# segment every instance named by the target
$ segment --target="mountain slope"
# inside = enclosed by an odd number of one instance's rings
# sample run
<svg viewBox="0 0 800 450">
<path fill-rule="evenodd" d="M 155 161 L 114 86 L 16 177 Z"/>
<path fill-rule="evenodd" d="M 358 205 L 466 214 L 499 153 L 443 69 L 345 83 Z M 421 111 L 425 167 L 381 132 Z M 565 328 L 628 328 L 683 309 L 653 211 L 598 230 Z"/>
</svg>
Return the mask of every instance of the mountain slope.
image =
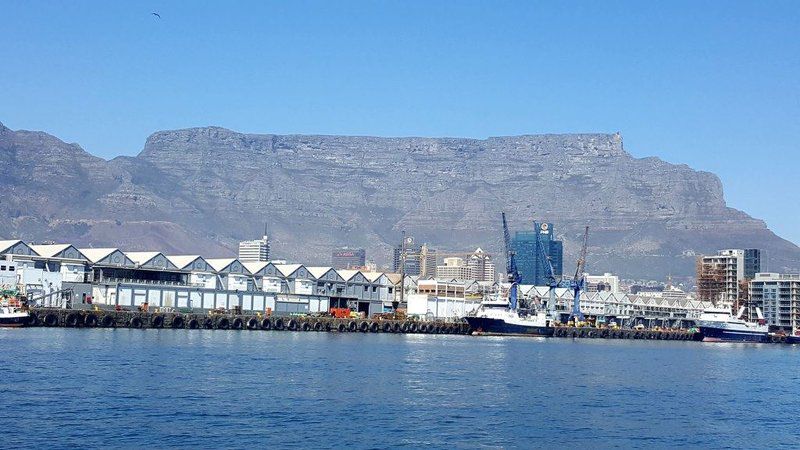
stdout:
<svg viewBox="0 0 800 450">
<path fill-rule="evenodd" d="M 715 175 L 651 158 L 635 159 L 623 150 L 620 135 L 591 134 L 518 136 L 485 139 L 409 138 L 242 134 L 215 127 L 157 132 L 149 137 L 142 152 L 136 158 L 120 157 L 107 162 L 43 133 L 12 131 L 2 127 L 0 131 L 0 160 L 3 164 L 2 185 L 11 195 L 0 207 L 0 223 L 11 237 L 73 241 L 77 243 L 220 254 L 234 248 L 236 240 L 258 236 L 265 221 L 269 224 L 276 255 L 308 263 L 328 264 L 331 247 L 341 245 L 364 246 L 377 261 L 385 263 L 402 230 L 441 249 L 463 251 L 478 245 L 500 251 L 499 210 L 508 211 L 513 229 L 524 229 L 534 219 L 552 221 L 564 239 L 568 261 L 573 260 L 583 225 L 590 224 L 590 271 L 614 271 L 628 276 L 663 277 L 666 273 L 691 275 L 695 254 L 727 247 L 758 247 L 766 250 L 772 271 L 798 267 L 800 248 L 776 236 L 762 222 L 725 205 L 721 183 Z"/>
</svg>

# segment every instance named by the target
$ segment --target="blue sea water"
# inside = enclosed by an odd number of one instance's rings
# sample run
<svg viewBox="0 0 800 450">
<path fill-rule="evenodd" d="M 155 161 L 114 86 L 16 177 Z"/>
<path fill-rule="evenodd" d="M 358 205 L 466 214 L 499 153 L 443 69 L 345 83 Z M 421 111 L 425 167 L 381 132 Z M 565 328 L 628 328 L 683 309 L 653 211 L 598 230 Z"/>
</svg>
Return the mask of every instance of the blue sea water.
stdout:
<svg viewBox="0 0 800 450">
<path fill-rule="evenodd" d="M 424 335 L 363 334 L 197 330 L 59 329 L 0 329 L 0 387 L 0 419 L 3 423 L 2 448 L 128 447 L 273 448 L 531 448 L 690 447 L 796 448 L 800 446 L 800 347 L 750 344 L 711 344 L 688 342 L 582 340 Z"/>
</svg>

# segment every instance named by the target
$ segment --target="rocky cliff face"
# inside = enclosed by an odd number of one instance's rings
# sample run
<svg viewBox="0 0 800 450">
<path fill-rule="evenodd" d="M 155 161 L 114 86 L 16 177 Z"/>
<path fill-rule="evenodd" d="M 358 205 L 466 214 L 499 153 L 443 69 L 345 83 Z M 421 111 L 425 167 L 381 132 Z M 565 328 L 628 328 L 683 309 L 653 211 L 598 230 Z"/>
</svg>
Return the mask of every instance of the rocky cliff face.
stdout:
<svg viewBox="0 0 800 450">
<path fill-rule="evenodd" d="M 341 245 L 364 246 L 378 262 L 386 261 L 402 230 L 442 250 L 465 251 L 477 245 L 500 252 L 499 211 L 504 210 L 510 215 L 512 229 L 530 228 L 532 219 L 552 221 L 565 241 L 567 262 L 574 259 L 583 225 L 591 226 L 589 267 L 592 272 L 612 271 L 630 276 L 658 277 L 693 273 L 695 254 L 727 247 L 758 247 L 767 250 L 772 270 L 795 268 L 800 264 L 800 248 L 770 233 L 763 222 L 725 205 L 721 183 L 715 175 L 652 158 L 636 159 L 624 151 L 620 135 L 546 135 L 491 138 L 487 140 L 242 134 L 215 127 L 159 132 L 149 137 L 142 152 L 136 158 L 120 157 L 107 162 L 43 133 L 12 131 L 2 127 L 0 133 L 1 185 L 10 194 L 0 206 L 0 222 L 7 237 L 61 240 L 138 249 L 155 249 L 216 255 L 232 252 L 238 239 L 258 237 L 265 221 L 269 224 L 275 255 L 309 263 L 328 264 L 332 247 Z"/>
</svg>

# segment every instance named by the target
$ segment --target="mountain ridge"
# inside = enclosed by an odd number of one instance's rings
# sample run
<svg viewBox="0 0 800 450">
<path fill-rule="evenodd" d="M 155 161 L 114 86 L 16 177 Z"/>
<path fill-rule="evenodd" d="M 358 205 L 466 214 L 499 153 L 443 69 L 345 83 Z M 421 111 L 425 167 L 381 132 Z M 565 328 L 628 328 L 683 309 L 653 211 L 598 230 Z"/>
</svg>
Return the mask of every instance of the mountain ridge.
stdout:
<svg viewBox="0 0 800 450">
<path fill-rule="evenodd" d="M 401 229 L 441 249 L 462 251 L 479 246 L 500 252 L 498 219 L 500 208 L 510 213 L 512 227 L 519 231 L 534 219 L 554 222 L 557 234 L 565 239 L 566 262 L 572 260 L 583 224 L 590 223 L 590 270 L 654 277 L 668 273 L 691 275 L 694 255 L 728 247 L 763 247 L 777 268 L 789 270 L 797 266 L 800 248 L 772 233 L 763 221 L 727 206 L 721 181 L 715 174 L 653 157 L 635 158 L 625 150 L 619 133 L 551 134 L 469 138 L 395 137 L 240 133 L 221 127 L 201 127 L 153 132 L 137 156 L 119 156 L 107 161 L 44 132 L 13 131 L 0 124 L 0 161 L 6 166 L 1 183 L 11 194 L 0 208 L 0 225 L 20 237 L 121 246 L 127 242 L 135 250 L 166 250 L 210 255 L 231 254 L 237 240 L 260 235 L 266 220 L 270 226 L 277 255 L 304 263 L 328 264 L 331 248 L 341 245 L 364 246 L 378 262 L 386 262 Z"/>
</svg>

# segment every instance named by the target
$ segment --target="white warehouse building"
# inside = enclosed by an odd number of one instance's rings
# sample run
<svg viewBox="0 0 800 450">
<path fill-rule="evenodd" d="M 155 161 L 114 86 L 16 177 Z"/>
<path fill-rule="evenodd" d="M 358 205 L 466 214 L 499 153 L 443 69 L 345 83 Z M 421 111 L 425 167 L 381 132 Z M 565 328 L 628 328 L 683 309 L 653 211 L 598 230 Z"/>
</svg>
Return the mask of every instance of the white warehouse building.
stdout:
<svg viewBox="0 0 800 450">
<path fill-rule="evenodd" d="M 168 255 L 158 252 L 128 252 L 115 248 L 78 248 L 69 244 L 29 245 L 20 240 L 0 241 L 0 256 L 5 262 L 1 281 L 19 288 L 35 303 L 56 306 L 56 294 L 61 302 L 86 303 L 124 308 L 135 308 L 146 302 L 149 306 L 208 310 L 218 308 L 256 312 L 270 312 L 279 314 L 327 312 L 331 306 L 348 307 L 368 315 L 391 310 L 397 281 L 391 275 L 379 272 L 352 270 L 338 270 L 331 267 L 307 267 L 301 264 L 274 263 L 267 261 L 242 261 L 237 258 L 205 258 L 199 255 Z"/>
</svg>

